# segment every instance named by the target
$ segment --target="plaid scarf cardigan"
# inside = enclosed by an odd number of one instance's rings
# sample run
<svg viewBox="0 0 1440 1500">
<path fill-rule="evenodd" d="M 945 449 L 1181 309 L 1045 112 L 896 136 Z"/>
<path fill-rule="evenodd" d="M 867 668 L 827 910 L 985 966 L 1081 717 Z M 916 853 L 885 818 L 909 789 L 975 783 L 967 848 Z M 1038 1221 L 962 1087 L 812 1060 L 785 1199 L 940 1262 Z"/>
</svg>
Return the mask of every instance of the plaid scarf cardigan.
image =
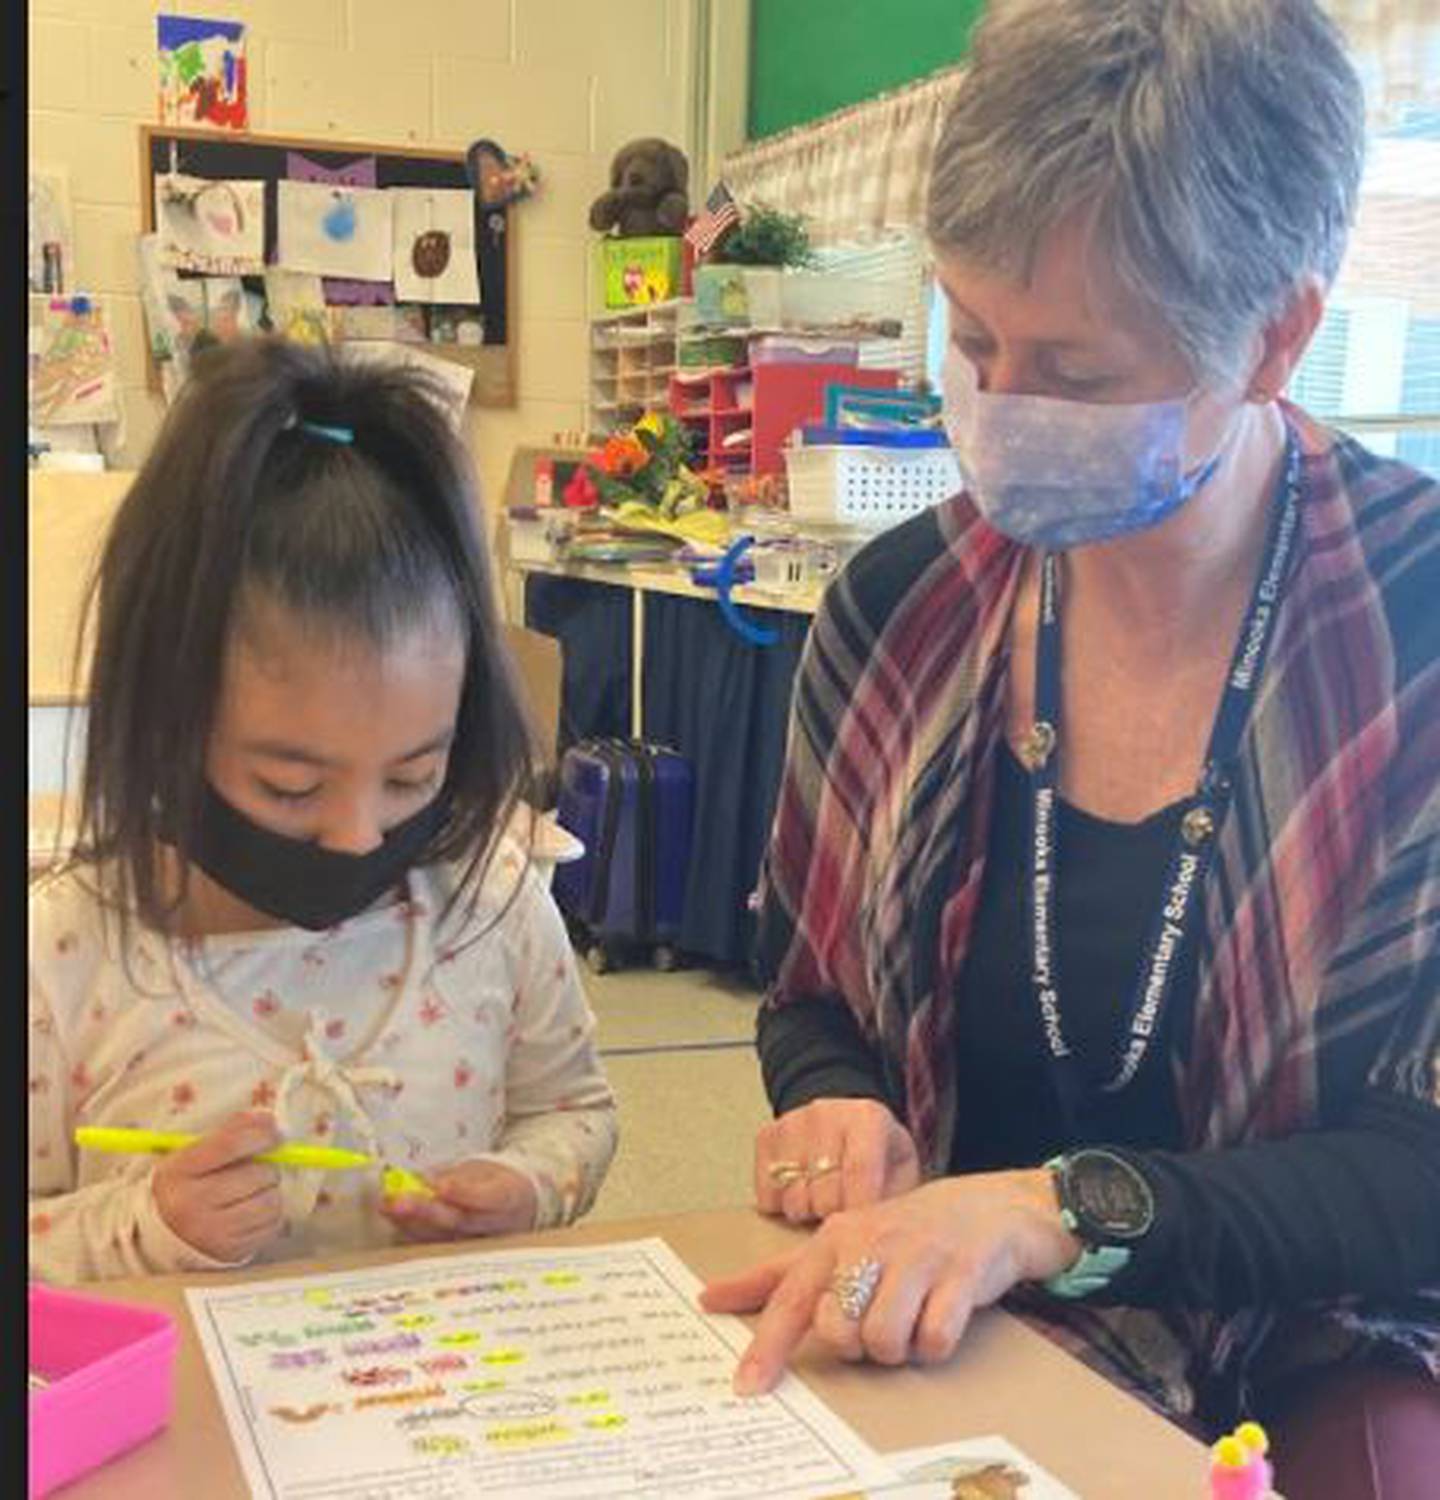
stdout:
<svg viewBox="0 0 1440 1500">
<path fill-rule="evenodd" d="M 1338 1112 L 1320 1096 L 1319 1073 L 1349 1079 L 1349 1099 L 1368 1085 L 1440 1108 L 1440 485 L 1404 465 L 1379 458 L 1286 406 L 1302 451 L 1302 533 L 1241 751 L 1235 793 L 1206 886 L 1193 1031 L 1184 1064 L 1172 1059 L 1187 1149 L 1220 1148 L 1293 1133 Z M 955 1117 L 954 996 L 982 888 L 996 747 L 1003 730 L 1007 624 L 1024 554 L 959 497 L 875 540 L 827 591 L 797 676 L 786 767 L 761 880 L 757 957 L 769 1007 L 812 1000 L 846 1003 L 879 1056 L 888 1091 L 932 1176 L 946 1171 Z M 1293 1352 L 1308 1339 L 1323 1360 L 1379 1343 L 1440 1377 L 1440 1289 L 1423 1290 L 1394 1308 L 1343 1302 L 1282 1322 L 1267 1308 L 1228 1315 L 1066 1305 L 1022 1287 L 1009 1304 L 1075 1352 L 1172 1415 L 1239 1408 L 1254 1358 L 1273 1333 Z"/>
</svg>

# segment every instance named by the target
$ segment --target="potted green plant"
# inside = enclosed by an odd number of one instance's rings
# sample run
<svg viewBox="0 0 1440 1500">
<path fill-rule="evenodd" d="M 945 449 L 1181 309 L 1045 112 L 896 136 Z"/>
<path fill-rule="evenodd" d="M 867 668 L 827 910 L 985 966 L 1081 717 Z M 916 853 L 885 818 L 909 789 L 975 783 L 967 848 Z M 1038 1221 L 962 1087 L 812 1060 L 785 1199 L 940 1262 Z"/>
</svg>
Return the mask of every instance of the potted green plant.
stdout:
<svg viewBox="0 0 1440 1500">
<path fill-rule="evenodd" d="M 802 215 L 788 214 L 764 205 L 757 205 L 744 211 L 740 224 L 720 242 L 711 258 L 713 263 L 766 267 L 804 267 L 812 264 L 813 258 L 809 235 Z"/>
</svg>

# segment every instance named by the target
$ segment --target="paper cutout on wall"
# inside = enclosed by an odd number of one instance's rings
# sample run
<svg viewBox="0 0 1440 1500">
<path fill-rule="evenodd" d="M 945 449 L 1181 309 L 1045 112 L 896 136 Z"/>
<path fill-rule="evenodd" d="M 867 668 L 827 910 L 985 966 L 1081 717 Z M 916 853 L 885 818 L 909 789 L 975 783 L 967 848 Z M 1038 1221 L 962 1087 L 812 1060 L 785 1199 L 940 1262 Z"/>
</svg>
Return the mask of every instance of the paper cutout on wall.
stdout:
<svg viewBox="0 0 1440 1500">
<path fill-rule="evenodd" d="M 268 268 L 264 278 L 268 315 L 272 330 L 297 342 L 314 345 L 328 342 L 331 338 L 333 313 L 326 305 L 321 278 L 311 273 L 293 271 L 282 268 Z"/>
<path fill-rule="evenodd" d="M 407 188 L 390 191 L 394 201 L 394 282 L 397 299 L 409 302 L 476 304 L 481 300 L 474 236 L 475 196 L 462 189 Z"/>
<path fill-rule="evenodd" d="M 107 423 L 119 420 L 118 387 L 113 346 L 103 307 L 91 298 L 79 294 L 73 297 L 31 297 L 29 306 L 28 375 L 29 423 L 35 427 Z"/>
<path fill-rule="evenodd" d="M 482 138 L 473 142 L 466 152 L 467 176 L 483 207 L 488 210 L 502 208 L 531 196 L 536 190 L 539 179 L 538 170 L 528 154 L 510 155 L 495 141 Z"/>
<path fill-rule="evenodd" d="M 372 189 L 377 186 L 376 159 L 372 156 L 356 158 L 337 168 L 326 167 L 301 153 L 290 150 L 287 154 L 286 176 L 293 181 Z M 322 281 L 325 303 L 337 306 L 389 305 L 394 299 L 393 288 L 388 281 L 382 282 L 327 277 Z"/>
<path fill-rule="evenodd" d="M 391 273 L 391 194 L 371 189 L 280 180 L 277 185 L 278 220 L 277 261 L 284 269 L 371 281 L 389 281 Z"/>
<path fill-rule="evenodd" d="M 203 126 L 242 131 L 248 127 L 247 78 L 244 24 L 182 16 L 160 15 L 156 17 L 159 72 L 159 118 L 163 125 Z"/>
<path fill-rule="evenodd" d="M 198 178 L 179 174 L 165 174 L 155 177 L 155 215 L 159 263 L 173 268 L 217 275 L 257 275 L 264 270 L 264 184 L 262 180 Z"/>
</svg>

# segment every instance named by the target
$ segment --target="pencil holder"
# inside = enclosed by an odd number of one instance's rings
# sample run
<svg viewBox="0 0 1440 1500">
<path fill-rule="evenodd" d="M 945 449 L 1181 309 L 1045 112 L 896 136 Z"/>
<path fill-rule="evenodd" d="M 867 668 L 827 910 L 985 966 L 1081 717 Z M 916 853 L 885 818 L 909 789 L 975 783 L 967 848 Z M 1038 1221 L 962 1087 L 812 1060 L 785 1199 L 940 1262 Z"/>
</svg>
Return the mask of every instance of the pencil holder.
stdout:
<svg viewBox="0 0 1440 1500">
<path fill-rule="evenodd" d="M 33 1498 L 45 1495 L 148 1438 L 169 1423 L 172 1405 L 173 1364 L 178 1337 L 175 1321 L 163 1311 L 31 1283 L 28 1298 L 28 1366 L 48 1383 L 28 1396 L 28 1495 Z"/>
</svg>

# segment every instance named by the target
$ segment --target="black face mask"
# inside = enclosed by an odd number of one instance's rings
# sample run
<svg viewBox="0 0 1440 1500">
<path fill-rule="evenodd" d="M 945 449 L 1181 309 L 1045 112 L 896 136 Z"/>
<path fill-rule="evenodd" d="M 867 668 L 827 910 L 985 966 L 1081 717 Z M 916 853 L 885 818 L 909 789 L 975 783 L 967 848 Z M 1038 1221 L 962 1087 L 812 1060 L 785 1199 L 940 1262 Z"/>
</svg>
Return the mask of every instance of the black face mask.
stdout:
<svg viewBox="0 0 1440 1500">
<path fill-rule="evenodd" d="M 329 850 L 313 842 L 278 834 L 257 825 L 225 801 L 207 782 L 196 845 L 185 852 L 204 872 L 248 905 L 276 918 L 313 931 L 325 930 L 369 908 L 417 863 L 447 819 L 450 803 L 444 791 L 414 815 L 385 833 L 381 845 L 363 856 Z"/>
</svg>

